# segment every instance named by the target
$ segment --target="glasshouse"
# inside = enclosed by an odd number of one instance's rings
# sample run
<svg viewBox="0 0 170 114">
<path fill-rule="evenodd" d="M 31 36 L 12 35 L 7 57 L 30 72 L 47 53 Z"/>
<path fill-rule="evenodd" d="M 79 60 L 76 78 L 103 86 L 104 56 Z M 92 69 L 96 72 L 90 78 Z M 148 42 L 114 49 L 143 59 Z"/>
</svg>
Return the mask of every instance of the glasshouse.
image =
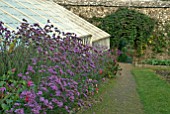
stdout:
<svg viewBox="0 0 170 114">
<path fill-rule="evenodd" d="M 69 11 L 63 7 L 53 2 L 51 2 L 43 0 L 1 0 L 0 3 L 0 16 L 1 20 L 5 23 L 5 26 L 12 30 L 16 29 L 22 21 L 22 19 L 26 19 L 29 23 L 38 23 L 43 26 L 47 23 L 47 20 L 50 20 L 54 25 L 55 26 L 64 32 L 68 32 L 77 34 L 77 36 L 83 39 L 83 43 L 87 43 L 91 45 L 100 45 L 106 47 L 108 50 L 110 47 L 110 35 L 107 33 L 96 27 L 83 19 Z"/>
</svg>

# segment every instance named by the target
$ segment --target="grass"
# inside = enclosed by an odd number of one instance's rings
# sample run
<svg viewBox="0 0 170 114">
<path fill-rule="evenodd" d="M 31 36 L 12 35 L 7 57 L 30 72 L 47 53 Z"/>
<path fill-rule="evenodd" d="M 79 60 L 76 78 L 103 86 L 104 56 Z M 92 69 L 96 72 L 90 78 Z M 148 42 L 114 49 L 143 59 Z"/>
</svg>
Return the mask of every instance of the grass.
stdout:
<svg viewBox="0 0 170 114">
<path fill-rule="evenodd" d="M 132 70 L 132 74 L 134 75 L 138 88 L 137 86 L 137 90 L 139 94 L 141 101 L 142 102 L 144 106 L 144 110 L 146 114 L 169 114 L 170 112 L 170 84 L 165 81 L 160 79 L 151 69 L 142 69 L 136 68 Z"/>
<path fill-rule="evenodd" d="M 111 104 L 110 96 L 111 98 L 110 92 L 107 92 L 112 90 L 115 83 L 115 79 L 114 78 L 112 79 L 106 80 L 106 82 L 100 85 L 99 88 L 99 93 L 97 94 L 93 97 L 91 98 L 94 100 L 96 100 L 100 102 L 96 102 L 93 106 L 94 107 L 87 109 L 89 110 L 84 109 L 78 112 L 77 114 L 92 114 L 100 109 L 103 109 L 105 106 L 106 105 L 110 106 L 110 109 L 114 108 L 112 107 L 113 106 L 109 104 Z M 96 113 L 98 114 L 102 114 L 102 112 L 100 113 Z"/>
</svg>

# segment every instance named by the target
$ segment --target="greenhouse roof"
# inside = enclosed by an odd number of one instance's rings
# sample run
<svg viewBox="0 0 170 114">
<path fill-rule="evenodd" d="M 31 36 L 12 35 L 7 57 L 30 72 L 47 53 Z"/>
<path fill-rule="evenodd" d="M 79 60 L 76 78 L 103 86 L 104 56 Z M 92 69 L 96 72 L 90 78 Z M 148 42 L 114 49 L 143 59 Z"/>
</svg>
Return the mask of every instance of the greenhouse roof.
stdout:
<svg viewBox="0 0 170 114">
<path fill-rule="evenodd" d="M 6 24 L 4 25 L 10 29 L 14 30 L 19 26 L 23 19 L 25 19 L 29 22 L 27 23 L 38 23 L 43 26 L 43 25 L 47 24 L 47 20 L 51 20 L 49 21 L 62 31 L 65 32 L 71 32 L 75 33 L 80 37 L 87 37 L 92 36 L 92 41 L 96 41 L 101 39 L 110 37 L 111 36 L 107 33 L 96 27 L 83 19 L 69 11 L 63 7 L 55 3 L 50 1 L 40 0 L 0 0 L 0 20 Z"/>
</svg>

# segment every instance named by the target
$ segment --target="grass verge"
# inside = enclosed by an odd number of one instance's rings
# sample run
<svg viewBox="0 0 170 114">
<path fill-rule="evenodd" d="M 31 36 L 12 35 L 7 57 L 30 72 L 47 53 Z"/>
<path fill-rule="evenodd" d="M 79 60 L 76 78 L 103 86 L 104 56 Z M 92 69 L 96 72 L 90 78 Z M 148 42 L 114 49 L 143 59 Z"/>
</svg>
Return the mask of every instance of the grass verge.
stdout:
<svg viewBox="0 0 170 114">
<path fill-rule="evenodd" d="M 78 112 L 77 114 L 92 114 L 100 109 L 104 109 L 102 108 L 106 106 L 104 105 L 110 104 L 109 101 L 110 103 L 110 99 L 111 95 L 110 97 L 110 92 L 107 92 L 112 90 L 116 80 L 115 79 L 114 77 L 113 79 L 109 79 L 104 82 L 104 83 L 99 86 L 99 90 L 98 94 L 97 94 L 90 99 L 93 99 L 93 104 L 92 102 L 93 106 L 91 108 L 89 107 L 88 109 L 84 109 Z M 97 114 L 103 114 L 101 113 L 103 112 L 99 113 Z"/>
<path fill-rule="evenodd" d="M 163 80 L 158 77 L 152 70 L 148 69 L 146 69 L 136 68 L 132 70 L 132 74 L 134 75 L 137 85 L 137 90 L 140 96 L 141 101 L 143 104 L 145 113 L 148 114 L 169 114 L 170 112 L 170 84 Z"/>
</svg>

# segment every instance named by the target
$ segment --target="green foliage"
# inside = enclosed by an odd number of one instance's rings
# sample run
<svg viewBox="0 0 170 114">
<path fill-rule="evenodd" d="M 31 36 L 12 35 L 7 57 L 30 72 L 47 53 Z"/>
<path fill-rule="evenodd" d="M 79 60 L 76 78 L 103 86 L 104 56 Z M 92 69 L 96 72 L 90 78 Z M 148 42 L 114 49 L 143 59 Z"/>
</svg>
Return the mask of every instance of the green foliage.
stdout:
<svg viewBox="0 0 170 114">
<path fill-rule="evenodd" d="M 164 24 L 166 25 L 161 25 L 161 28 L 160 25 L 157 25 L 155 28 L 155 30 L 148 41 L 148 45 L 151 47 L 153 52 L 156 53 L 168 53 L 170 49 L 169 44 L 170 46 L 170 38 L 169 40 L 170 36 L 170 24 L 168 23 Z"/>
<path fill-rule="evenodd" d="M 125 54 L 121 54 L 118 59 L 119 62 L 130 63 L 132 63 L 132 57 L 129 56 Z"/>
<path fill-rule="evenodd" d="M 2 52 L 0 52 L 0 75 L 7 74 L 8 71 L 14 69 L 15 67 L 16 71 L 15 74 L 22 73 L 24 73 L 26 70 L 28 65 L 31 61 L 30 57 L 34 57 L 35 53 L 35 51 L 34 47 L 30 45 L 29 47 L 26 47 L 23 41 L 23 43 L 19 42 L 21 43 L 19 43 L 12 42 L 4 43 L 8 41 L 4 39 L 6 38 L 0 37 L 0 46 L 1 47 L 3 42 L 3 44 L 5 44 L 6 50 L 5 50 Z M 17 37 L 16 38 L 15 36 L 14 41 L 19 39 Z M 11 45 L 14 45 L 12 49 L 11 46 Z M 9 51 L 8 49 L 9 46 Z M 2 41 L 1 43 L 1 39 Z"/>
<path fill-rule="evenodd" d="M 121 8 L 116 11 L 116 12 L 109 15 L 104 18 L 97 18 L 95 17 L 90 20 L 90 22 L 96 25 L 102 29 L 107 32 L 111 35 L 111 48 L 116 47 L 121 50 L 122 50 L 122 48 L 128 45 L 131 45 L 131 47 L 139 51 L 139 53 L 141 49 L 141 45 L 143 45 L 147 43 L 147 39 L 149 38 L 153 31 L 156 21 L 153 19 L 152 19 L 146 15 L 134 10 L 131 10 L 127 8 Z"/>
<path fill-rule="evenodd" d="M 120 51 L 122 52 L 118 58 L 118 61 L 121 62 L 128 63 L 132 63 L 133 59 L 132 58 L 134 51 L 129 49 L 128 45 L 127 47 L 125 47 Z"/>
<path fill-rule="evenodd" d="M 114 47 L 116 46 L 117 47 L 121 49 L 121 48 L 126 46 L 128 44 L 132 45 L 136 50 L 139 46 L 140 48 L 140 44 L 146 41 L 146 40 L 151 34 L 154 28 L 155 21 L 147 16 L 147 15 L 140 13 L 134 10 L 131 10 L 127 8 L 120 8 L 114 13 L 108 16 L 107 16 L 103 19 L 103 23 L 100 26 L 102 29 L 111 34 L 111 46 Z"/>
<path fill-rule="evenodd" d="M 114 78 L 115 77 L 117 73 L 120 69 L 118 64 L 115 63 L 117 62 L 113 60 L 109 60 L 109 62 L 108 60 L 104 69 L 104 74 L 106 78 Z"/>
<path fill-rule="evenodd" d="M 150 59 L 142 61 L 143 64 L 158 65 L 163 65 L 170 66 L 170 60 L 163 60 L 153 59 Z"/>
<path fill-rule="evenodd" d="M 4 74 L 3 76 L 0 76 L 0 90 L 1 88 L 0 93 L 0 113 L 5 113 L 6 110 L 9 110 L 15 105 L 16 101 L 19 105 L 20 104 L 23 102 L 19 97 L 20 93 L 27 88 L 27 86 L 26 81 L 22 80 L 18 81 L 14 80 L 14 72 L 12 71 L 8 71 L 7 75 Z M 3 89 L 5 90 L 2 90 Z"/>
</svg>

